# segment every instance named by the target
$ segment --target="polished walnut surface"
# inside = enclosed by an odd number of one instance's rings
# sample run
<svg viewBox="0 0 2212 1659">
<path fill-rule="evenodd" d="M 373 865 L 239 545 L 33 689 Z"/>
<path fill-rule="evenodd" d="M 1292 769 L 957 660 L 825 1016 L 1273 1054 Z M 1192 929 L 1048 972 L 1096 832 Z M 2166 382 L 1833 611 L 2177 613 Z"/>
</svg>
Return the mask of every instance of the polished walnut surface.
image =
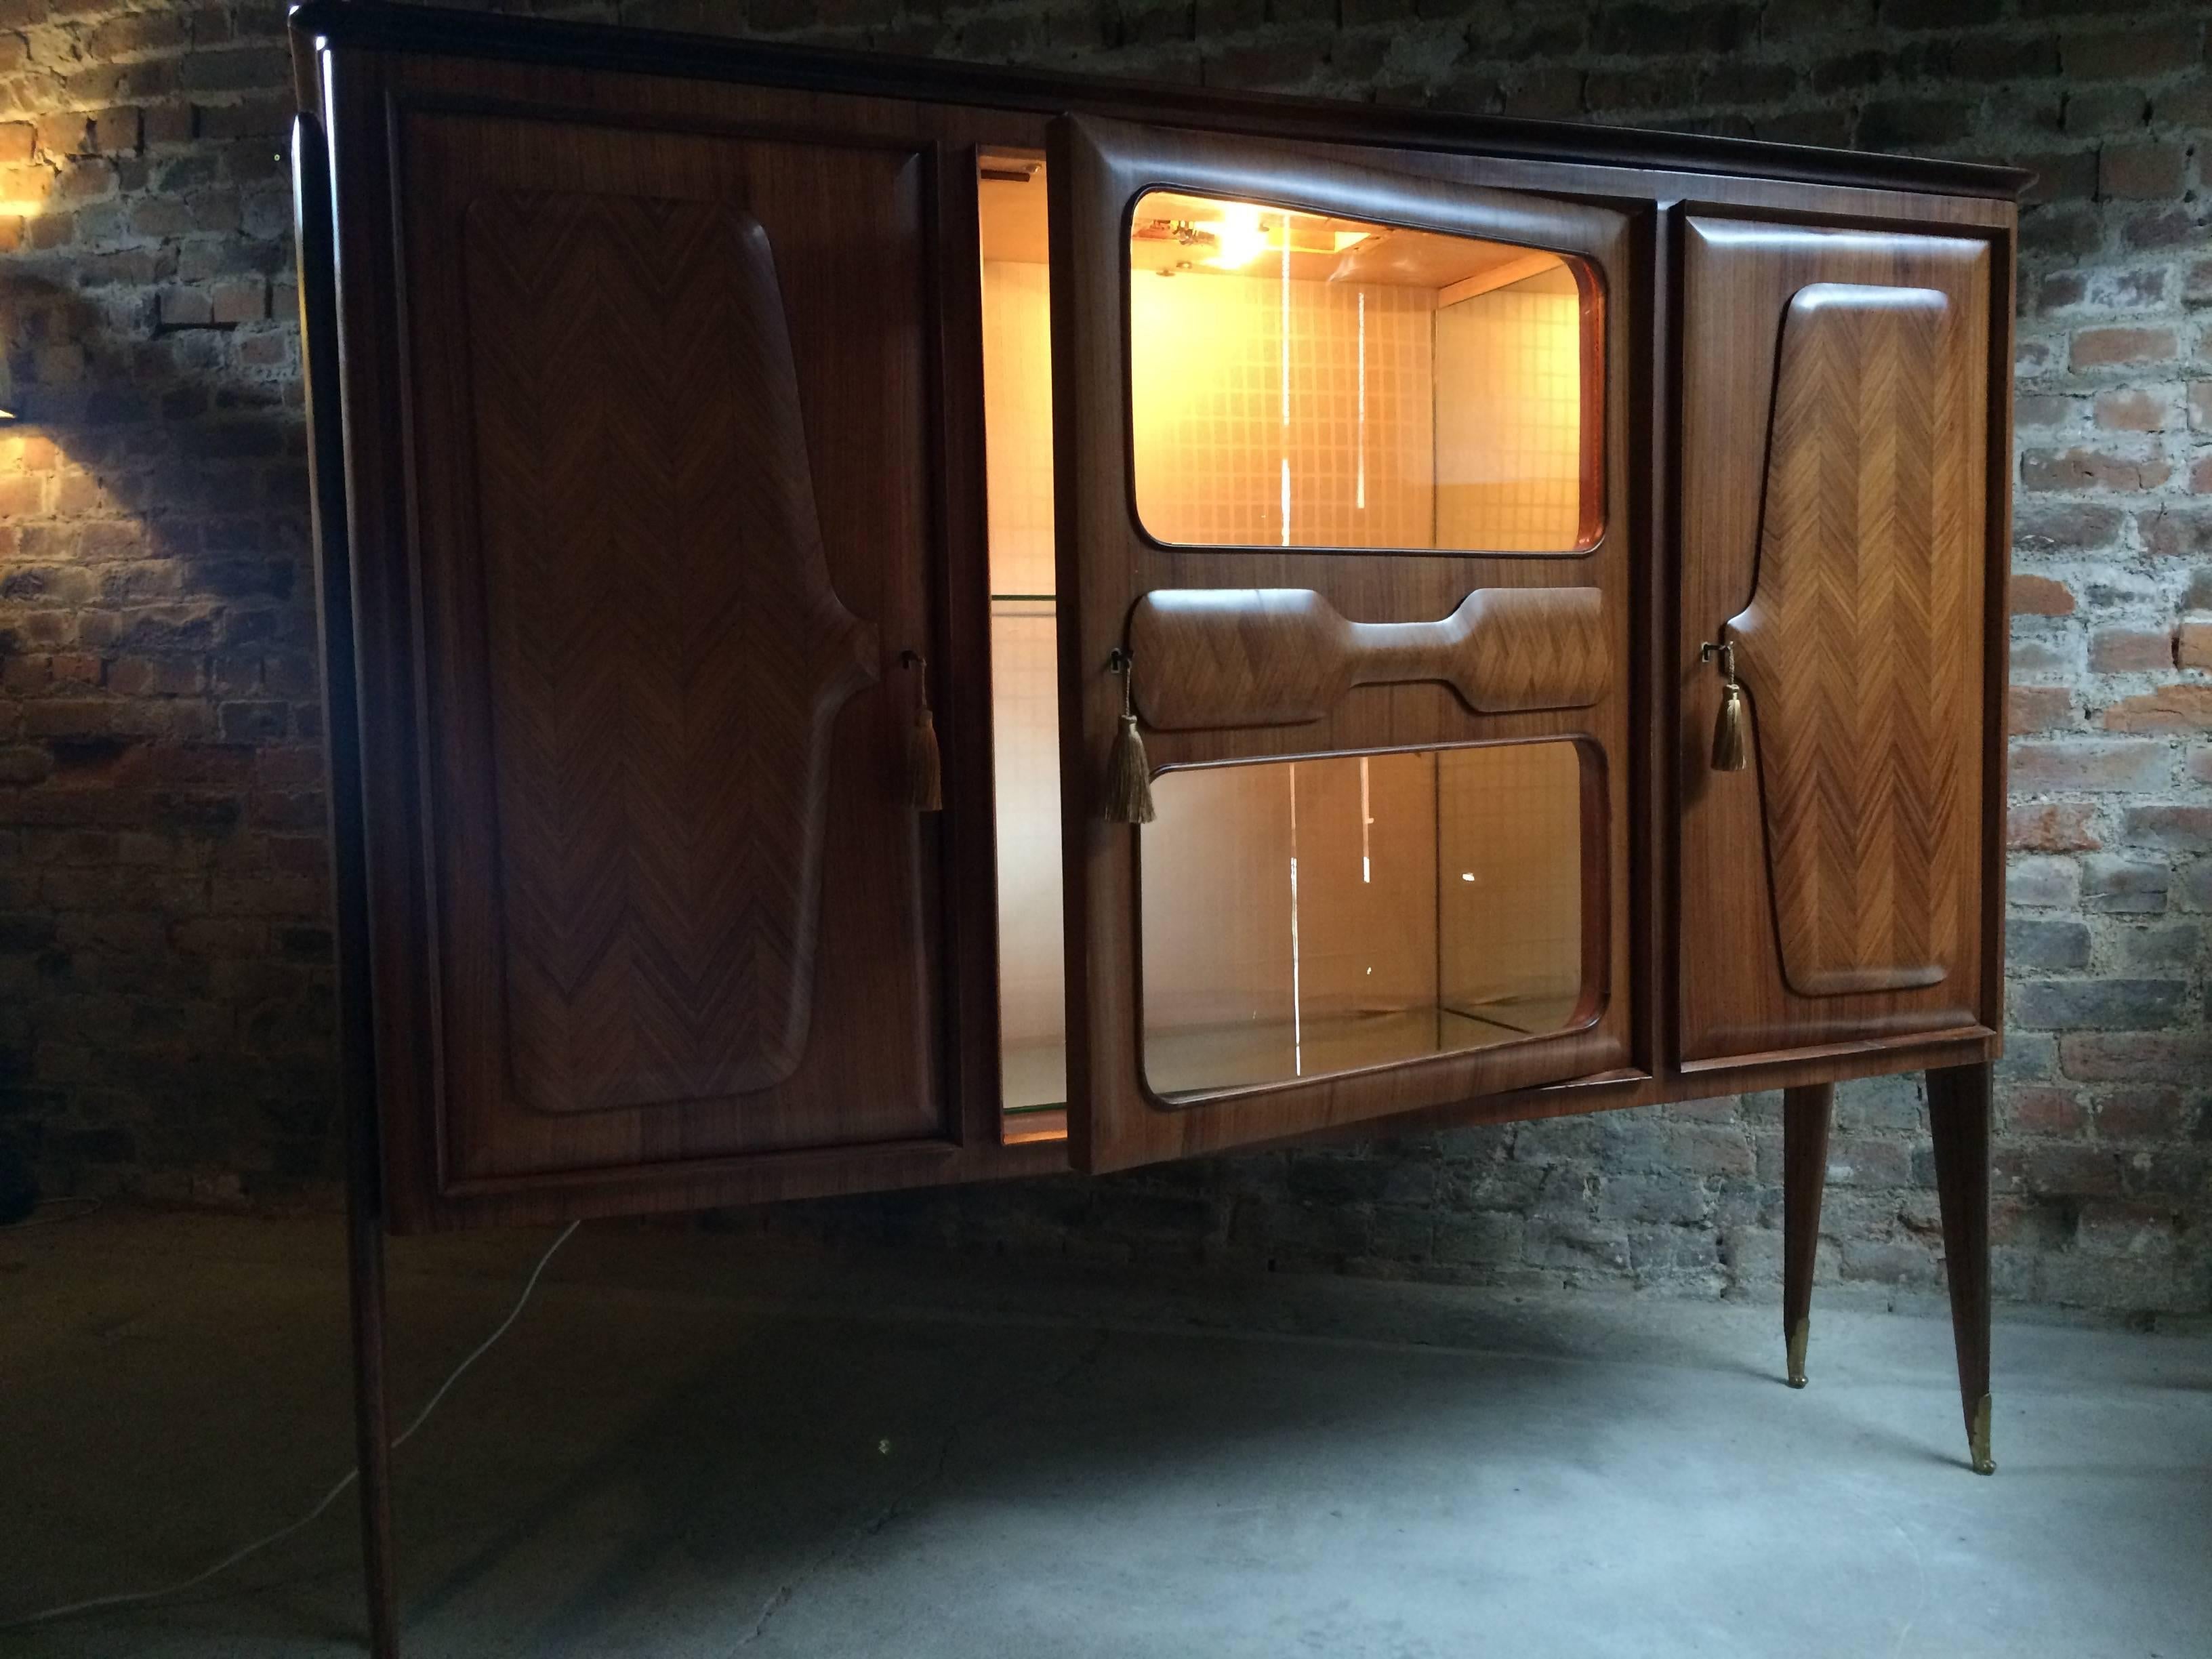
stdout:
<svg viewBox="0 0 2212 1659">
<path fill-rule="evenodd" d="M 1446 617 L 1437 622 L 1352 623 L 1312 589 L 1153 589 L 1137 602 L 1129 624 L 1131 648 L 1142 671 L 1133 677 L 1139 706 L 1148 725 L 1174 731 L 1304 724 L 1328 715 L 1356 687 L 1423 682 L 1448 684 L 1471 711 L 1488 713 L 1589 707 L 1603 695 L 1612 678 L 1600 590 L 1593 588 L 1483 589 L 1469 595 Z"/>
<path fill-rule="evenodd" d="M 1209 134 L 1088 119 L 1113 149 L 1101 195 L 1061 168 L 1024 187 L 1050 196 L 1061 549 L 1063 777 L 1077 1123 L 1067 1149 L 1000 1144 L 992 728 L 975 155 L 1042 160 L 1056 130 L 1034 105 L 965 103 L 927 66 L 900 66 L 906 94 L 757 49 L 618 69 L 583 61 L 574 33 L 498 24 L 458 50 L 447 25 L 367 9 L 331 21 L 349 500 L 356 523 L 366 863 L 378 981 L 373 1004 L 386 1164 L 411 1225 L 905 1184 L 1087 1160 L 1102 1166 L 1358 1126 L 1542 1115 L 1986 1057 L 1994 1046 L 1990 703 L 2002 672 L 1985 621 L 2002 589 L 1984 568 L 1971 588 L 1976 634 L 1962 641 L 1977 761 L 1957 960 L 1936 985 L 1806 996 L 1784 976 L 1758 776 L 1719 781 L 1705 768 L 1717 680 L 1694 653 L 1753 603 L 1778 343 L 1790 295 L 1810 282 L 1942 292 L 1954 348 L 1978 380 L 1984 455 L 1998 452 L 2010 207 L 1999 200 L 1911 191 L 1911 170 L 1862 159 L 1817 185 L 1572 151 L 1560 133 L 1537 149 L 1391 148 L 1359 112 L 1214 112 Z M 470 307 L 458 245 L 474 200 L 532 190 L 723 206 L 763 225 L 780 284 L 831 592 L 876 637 L 875 674 L 835 716 L 811 1027 L 803 1059 L 783 1085 L 668 1104 L 533 1111 L 512 1100 L 501 892 L 523 880 L 493 838 L 451 830 L 496 822 L 500 767 L 490 685 L 485 544 L 476 539 Z M 1309 591 L 1405 667 L 1472 592 L 1596 608 L 1599 672 L 1533 656 L 1515 672 L 1547 706 L 1479 709 L 1443 678 L 1352 684 L 1319 716 L 1290 724 L 1146 727 L 1154 766 L 1570 738 L 1585 780 L 1583 942 L 1593 989 L 1568 1032 L 1436 1066 L 1386 1066 L 1292 1093 L 1163 1109 L 1129 1070 L 1084 1071 L 1134 1047 L 1135 876 L 1131 832 L 1094 817 L 1122 687 L 1106 665 L 1148 593 Z M 1537 556 L 1395 549 L 1160 547 L 1132 520 L 1121 353 L 1128 229 L 1109 194 L 1122 178 L 1218 200 L 1285 200 L 1348 222 L 1423 225 L 1572 267 L 1590 319 L 1582 392 L 1595 532 L 1586 550 Z M 946 811 L 915 817 L 906 743 L 925 679 L 937 702 Z M 1980 562 L 2002 558 L 2001 497 L 1973 477 Z M 1170 106 L 1073 87 L 1062 104 L 1153 118 Z"/>
<path fill-rule="evenodd" d="M 1988 567 L 2005 505 L 1989 473 L 1992 346 L 1990 243 L 1981 238 L 1695 216 L 1685 226 L 1681 459 L 1682 558 L 1677 666 L 1681 693 L 1680 1036 L 1685 1060 L 1700 1062 L 1992 1024 L 1998 963 L 1984 938 L 1993 805 L 1988 613 L 2002 585 Z M 1701 642 L 1735 638 L 1752 709 L 1752 763 L 1741 772 L 1713 771 L 1705 761 L 1720 699 L 1720 675 L 1698 660 Z"/>
<path fill-rule="evenodd" d="M 519 1103 L 539 1113 L 662 1106 L 760 1091 L 785 1082 L 802 1063 L 811 1030 L 831 742 L 844 702 L 878 678 L 877 630 L 848 612 L 829 583 L 782 298 L 767 231 L 739 208 L 665 198 L 505 191 L 476 198 L 465 215 L 478 503 L 483 540 L 508 1066 Z"/>
<path fill-rule="evenodd" d="M 1963 926 L 1960 886 L 1972 870 L 1976 769 L 1973 659 L 1960 647 L 1975 635 L 1979 544 L 1972 482 L 1981 445 L 1972 362 L 1951 338 L 1958 322 L 1948 296 L 1933 289 L 1820 282 L 1797 289 L 1785 311 L 1770 436 L 1757 583 L 1749 605 L 1727 624 L 1754 715 L 1782 972 L 1793 993 L 1815 997 L 1932 987 L 1959 966 Z"/>
<path fill-rule="evenodd" d="M 2019 174 L 1984 167 L 1112 83 L 380 4 L 313 0 L 292 16 L 302 96 L 300 220 L 334 823 L 362 1510 L 376 1652 L 395 1655 L 380 1241 L 385 1229 L 551 1222 L 1158 1160 L 1329 1135 L 1401 1133 L 1783 1087 L 1790 1366 L 1802 1370 L 1832 1083 L 1925 1067 L 1970 1455 L 1989 1468 L 1989 1115 L 2000 981 L 2010 323 Z M 1440 475 L 1428 535 L 1340 546 L 1164 545 L 1144 532 L 1132 495 L 1127 207 L 1153 188 L 1526 248 L 1527 270 L 1571 269 L 1580 326 L 1576 532 L 1439 553 Z M 1547 881 L 1579 896 L 1538 962 L 1437 951 L 1437 1018 L 1532 1014 L 1492 1047 L 1345 1073 L 1167 1102 L 1145 1086 L 1139 830 L 1102 817 L 1135 607 L 1152 594 L 1201 591 L 1314 594 L 1343 628 L 1245 605 L 1243 655 L 1163 635 L 1149 738 L 1153 768 L 1511 745 L 1559 761 Z M 1047 156 L 1069 1134 L 1003 1121 L 978 159 Z M 1719 682 L 1698 647 L 1739 647 L 1755 729 L 1745 772 L 1709 769 Z M 936 703 L 944 811 L 916 813 L 915 721 L 926 690 Z M 1322 982 L 1320 1013 L 1376 1036 L 1361 972 Z M 1531 623 L 1502 654 L 1479 638 L 1492 612 Z M 1313 896 L 1362 929 L 1378 908 L 1333 891 Z"/>
</svg>

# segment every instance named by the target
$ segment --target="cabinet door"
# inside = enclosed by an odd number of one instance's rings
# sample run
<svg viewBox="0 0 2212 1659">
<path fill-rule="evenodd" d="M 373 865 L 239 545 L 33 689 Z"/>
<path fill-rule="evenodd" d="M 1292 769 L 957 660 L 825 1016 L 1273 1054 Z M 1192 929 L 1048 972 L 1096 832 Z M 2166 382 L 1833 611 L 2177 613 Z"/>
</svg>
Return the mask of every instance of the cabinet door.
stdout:
<svg viewBox="0 0 2212 1659">
<path fill-rule="evenodd" d="M 341 268 L 356 500 L 383 533 L 355 536 L 385 1167 L 401 1225 L 688 1206 L 945 1177 L 957 1148 L 940 1045 L 940 830 L 914 807 L 907 747 L 922 689 L 902 653 L 932 651 L 938 163 L 932 146 L 787 125 L 769 131 L 400 94 L 385 102 L 339 75 L 340 106 L 358 137 L 339 156 L 340 226 L 355 228 Z"/>
<path fill-rule="evenodd" d="M 1598 208 L 1426 181 L 1314 152 L 1072 118 L 1056 124 L 1049 159 L 1073 1155 L 1093 1170 L 1211 1151 L 1623 1067 L 1628 1061 L 1626 726 L 1630 565 L 1622 374 L 1630 287 L 1624 221 Z M 1126 732 L 1142 739 L 1154 817 L 1110 822 Z"/>
<path fill-rule="evenodd" d="M 1984 861 L 1993 665 L 1986 605 L 2002 579 L 1992 575 L 1990 433 L 1992 248 L 1979 239 L 1806 228 L 1692 216 L 1685 225 L 1682 295 L 1682 842 L 1680 1033 L 1686 1061 L 1971 1028 L 1987 1015 L 1983 907 L 1993 890 Z M 1722 691 L 1718 666 L 1698 661 L 1703 643 L 1729 644 L 1749 710 L 1747 767 L 1716 772 L 1708 761 Z"/>
</svg>

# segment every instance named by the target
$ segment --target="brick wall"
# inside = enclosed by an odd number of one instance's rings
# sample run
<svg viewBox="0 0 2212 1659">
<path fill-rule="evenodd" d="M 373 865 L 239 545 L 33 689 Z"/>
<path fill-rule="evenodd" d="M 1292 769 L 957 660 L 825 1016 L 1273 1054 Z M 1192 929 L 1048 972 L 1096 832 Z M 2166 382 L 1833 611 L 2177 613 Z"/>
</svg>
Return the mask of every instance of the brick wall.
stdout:
<svg viewBox="0 0 2212 1659">
<path fill-rule="evenodd" d="M 2026 161 L 2042 178 L 2025 222 L 2021 296 L 2011 1025 L 2001 1100 L 1996 1236 L 2002 1294 L 2138 1311 L 2212 1307 L 2212 1077 L 2205 933 L 2212 902 L 2212 96 L 2203 5 L 2101 0 L 1807 0 L 1462 7 L 1426 0 L 1043 0 L 968 9 L 884 0 L 638 0 L 579 14 L 1332 95 Z M 0 439 L 0 1135 L 35 1160 L 51 1190 L 131 1189 L 241 1203 L 326 1199 L 335 1153 L 327 1061 L 330 981 L 286 191 L 278 155 L 288 106 L 279 10 L 262 4 L 139 7 L 104 0 L 0 0 L 0 328 L 34 424 Z M 1701 1294 L 1771 1283 L 1778 1257 L 1778 1102 L 1761 1097 L 1178 1167 L 1135 1176 L 791 1207 L 747 1224 L 999 1248 L 1506 1280 L 1632 1281 Z M 1899 1079 L 1844 1091 L 1831 1172 L 1826 1273 L 1875 1285 L 1935 1285 L 1941 1275 L 1923 1109 L 1915 1084 Z"/>
</svg>

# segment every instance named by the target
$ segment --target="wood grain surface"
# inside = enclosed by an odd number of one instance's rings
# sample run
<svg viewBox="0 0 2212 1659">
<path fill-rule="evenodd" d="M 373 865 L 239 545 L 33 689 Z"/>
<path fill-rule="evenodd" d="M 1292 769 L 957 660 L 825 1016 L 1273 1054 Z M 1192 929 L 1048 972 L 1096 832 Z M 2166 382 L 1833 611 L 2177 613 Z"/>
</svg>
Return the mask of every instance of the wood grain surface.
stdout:
<svg viewBox="0 0 2212 1659">
<path fill-rule="evenodd" d="M 535 1111 L 585 1111 L 666 1103 L 765 1089 L 793 1073 L 810 1037 L 830 746 L 838 709 L 876 674 L 876 631 L 848 611 L 830 586 L 805 447 L 799 389 L 769 241 L 757 219 L 728 204 L 503 191 L 472 201 L 465 216 L 480 520 L 483 533 L 509 1068 L 520 1102 Z"/>
<path fill-rule="evenodd" d="M 1678 1014 L 1684 1060 L 1698 1063 L 1846 1042 L 1890 1042 L 1977 1023 L 1984 1007 L 1983 894 L 1997 890 L 1984 861 L 1986 687 L 1992 671 L 1984 603 L 1993 577 L 1991 433 L 1991 251 L 1985 240 L 1693 216 L 1684 226 L 1680 458 L 1682 592 L 1675 665 L 1682 708 L 1676 757 L 1682 781 Z M 1706 762 L 1721 683 L 1697 647 L 1725 634 L 1734 638 L 1753 717 L 1752 767 L 1717 773 Z"/>
<path fill-rule="evenodd" d="M 1783 972 L 1792 989 L 1808 997 L 1924 987 L 1942 980 L 1957 957 L 1961 837 L 1976 804 L 1961 791 L 1972 731 L 1976 666 L 1955 648 L 1969 621 L 1976 570 L 1966 550 L 1970 525 L 1978 516 L 1979 479 L 1969 471 L 1970 368 L 1953 345 L 1950 301 L 1934 289 L 1819 283 L 1798 289 L 1785 313 L 1769 448 L 1758 581 L 1750 605 L 1728 624 L 1753 710 Z"/>
<path fill-rule="evenodd" d="M 924 327 L 933 305 L 932 153 L 823 130 L 760 138 L 521 112 L 416 106 L 394 106 L 415 561 L 409 598 L 422 646 L 422 845 L 428 856 L 439 1188 L 459 1201 L 652 1184 L 698 1192 L 705 1165 L 751 1157 L 917 1146 L 939 1162 L 951 1144 L 940 1043 L 939 890 L 909 799 L 905 750 L 918 689 L 892 659 L 929 633 L 936 401 Z"/>
<path fill-rule="evenodd" d="M 1781 979 L 1758 845 L 1759 805 L 1710 799 L 1704 769 L 1713 690 L 1694 648 L 1750 600 L 1766 399 L 1739 387 L 1771 372 L 1782 307 L 1805 281 L 1887 281 L 1991 295 L 1990 385 L 2003 385 L 2015 208 L 2006 198 L 1938 193 L 1953 178 L 1888 158 L 1747 150 L 1574 129 L 1439 122 L 1418 133 L 1389 112 L 1030 78 L 1011 88 L 942 66 L 471 17 L 403 7 L 319 7 L 332 44 L 318 64 L 334 151 L 339 339 L 317 370 L 342 365 L 364 876 L 367 975 L 345 993 L 373 1033 L 385 1191 L 395 1229 L 555 1220 L 934 1182 L 1060 1166 L 1060 1148 L 998 1146 L 986 1066 L 953 1077 L 938 1043 L 995 1054 L 989 972 L 957 1010 L 939 996 L 939 951 L 957 915 L 963 963 L 988 964 L 988 750 L 973 715 L 943 715 L 949 822 L 917 830 L 898 793 L 909 707 L 895 673 L 848 701 L 833 760 L 815 1019 L 861 1041 L 822 1045 L 777 1089 L 677 1108 L 535 1114 L 507 1099 L 495 929 L 498 882 L 478 830 L 491 818 L 481 571 L 474 552 L 458 244 L 465 201 L 485 189 L 567 189 L 733 202 L 769 228 L 783 286 L 833 586 L 893 651 L 923 636 L 951 671 L 941 704 L 988 709 L 988 690 L 945 632 L 982 588 L 904 576 L 882 548 L 954 570 L 982 493 L 969 337 L 975 243 L 946 181 L 975 145 L 1039 153 L 1058 111 L 1201 126 L 1240 177 L 1413 180 L 1389 198 L 1498 234 L 1595 250 L 1594 408 L 1602 415 L 1603 532 L 1586 559 L 1554 562 L 1431 556 L 1419 573 L 1389 560 L 1104 547 L 1094 571 L 1105 613 L 1071 589 L 1063 708 L 1119 690 L 1092 659 L 1123 639 L 1134 595 L 1158 586 L 1311 587 L 1357 621 L 1434 621 L 1478 586 L 1599 586 L 1615 652 L 1613 688 L 1589 711 L 1477 715 L 1440 684 L 1360 687 L 1311 726 L 1154 734 L 1154 763 L 1588 733 L 1608 854 L 1603 1014 L 1551 1085 L 1518 1055 L 1413 1096 L 1386 1078 L 1347 1079 L 1316 1110 L 1275 1115 L 1242 1102 L 1158 1129 L 1143 1156 L 1341 1131 L 1385 1110 L 1430 1126 L 1541 1116 L 1972 1061 L 1992 1054 L 2000 907 L 1984 903 L 1978 948 L 1936 991 L 1796 1000 Z M 1893 255 L 1856 268 L 1832 260 L 1708 292 L 1689 220 L 1811 240 L 1815 220 Z M 1983 842 L 2001 848 L 2002 652 L 1983 660 Z M 1083 814 L 1103 757 L 1070 750 L 1072 906 L 1086 902 L 1101 830 Z M 1118 247 L 1063 292 L 1109 325 L 1119 314 Z M 1707 404 L 1730 428 L 1742 404 L 1751 444 L 1722 457 L 1696 428 Z M 1124 418 L 1117 387 L 1100 381 L 1082 392 L 1082 430 Z M 1126 477 L 1098 477 L 1088 447 L 1078 472 L 1127 521 Z M 2008 401 L 1990 404 L 1988 471 L 2001 484 Z M 2001 575 L 2005 495 L 1992 489 L 1985 566 Z M 2002 638 L 2002 583 L 1985 584 L 1982 641 Z M 1688 329 L 1729 345 L 1725 387 Z M 1948 276 L 1912 267 L 1929 248 L 1958 258 Z M 1764 371 L 1744 318 L 1771 319 Z M 1129 1011 L 1108 986 L 1102 1031 Z M 949 544 L 931 550 L 932 498 Z"/>
<path fill-rule="evenodd" d="M 1051 198 L 1061 645 L 1062 797 L 1067 816 L 1071 1150 L 1079 1166 L 1101 1170 L 1243 1145 L 1617 1066 L 1629 1058 L 1628 816 L 1619 805 L 1628 785 L 1627 614 L 1636 530 L 1626 479 L 1626 402 L 1612 392 L 1627 360 L 1632 279 L 1625 215 L 1578 203 L 1439 182 L 1259 143 L 1073 118 L 1054 125 L 1048 169 Z M 1352 686 L 1321 717 L 1294 725 L 1156 731 L 1146 738 L 1155 767 L 1542 738 L 1576 738 L 1582 774 L 1583 999 L 1564 1033 L 1419 1062 L 1385 1066 L 1170 1104 L 1147 1092 L 1139 1063 L 1139 878 L 1131 830 L 1103 822 L 1097 802 L 1121 714 L 1121 679 L 1107 667 L 1140 598 L 1180 590 L 1309 589 L 1355 623 L 1434 625 L 1475 591 L 1596 594 L 1609 685 L 1588 708 L 1480 712 L 1436 681 Z M 1132 512 L 1126 213 L 1146 188 L 1170 189 L 1508 243 L 1573 256 L 1584 325 L 1585 463 L 1599 468 L 1598 530 L 1583 555 L 1544 556 L 1160 546 L 1141 532 Z M 1148 678 L 1139 646 L 1139 696 Z"/>
<path fill-rule="evenodd" d="M 1353 623 L 1313 589 L 1157 589 L 1138 600 L 1129 625 L 1138 709 L 1147 724 L 1161 729 L 1210 729 L 1309 723 L 1326 716 L 1355 686 L 1430 682 L 1449 684 L 1471 711 L 1494 713 L 1588 707 L 1603 696 L 1612 677 L 1600 590 L 1594 588 L 1497 589 L 1470 592 L 1449 617 L 1436 622 Z"/>
</svg>

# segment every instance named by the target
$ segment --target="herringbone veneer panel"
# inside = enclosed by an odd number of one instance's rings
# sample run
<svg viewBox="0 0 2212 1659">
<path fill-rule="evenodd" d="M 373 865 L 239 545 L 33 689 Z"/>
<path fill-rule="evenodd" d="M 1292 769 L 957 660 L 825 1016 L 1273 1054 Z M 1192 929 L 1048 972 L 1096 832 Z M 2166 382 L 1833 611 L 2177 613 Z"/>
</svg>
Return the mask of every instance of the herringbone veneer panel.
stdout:
<svg viewBox="0 0 2212 1659">
<path fill-rule="evenodd" d="M 1932 986 L 1957 961 L 1960 879 L 1976 806 L 1961 780 L 1974 732 L 1978 665 L 1964 650 L 1975 570 L 1966 516 L 1980 500 L 1969 453 L 1969 365 L 1945 295 L 1929 289 L 1819 283 L 1797 290 L 1785 315 L 1770 431 L 1757 583 L 1750 605 L 1729 623 L 1752 708 L 1783 971 L 1791 989 L 1808 996 Z"/>
<path fill-rule="evenodd" d="M 579 194 L 500 192 L 470 205 L 465 244 L 498 814 L 508 1058 L 517 1099 L 542 1112 L 591 1111 L 717 1097 L 769 1087 L 790 1075 L 805 1049 L 813 980 L 829 747 L 838 708 L 876 675 L 874 632 L 838 602 L 825 568 L 785 315 L 766 232 L 743 211 L 711 203 Z"/>
</svg>

